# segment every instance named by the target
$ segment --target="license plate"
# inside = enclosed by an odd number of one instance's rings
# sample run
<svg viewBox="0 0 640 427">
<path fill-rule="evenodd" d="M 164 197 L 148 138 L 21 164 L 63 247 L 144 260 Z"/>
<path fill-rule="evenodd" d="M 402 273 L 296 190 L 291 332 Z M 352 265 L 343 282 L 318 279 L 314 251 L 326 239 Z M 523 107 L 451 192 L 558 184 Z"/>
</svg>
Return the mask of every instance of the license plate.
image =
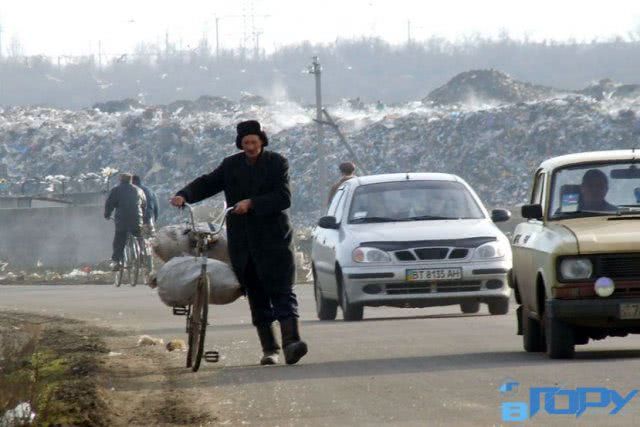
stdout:
<svg viewBox="0 0 640 427">
<path fill-rule="evenodd" d="M 421 281 L 439 281 L 458 280 L 462 278 L 462 268 L 435 268 L 433 269 L 408 269 L 406 272 L 406 280 L 410 282 Z"/>
<path fill-rule="evenodd" d="M 640 304 L 636 303 L 624 303 L 619 305 L 619 309 L 620 319 L 640 319 Z"/>
</svg>

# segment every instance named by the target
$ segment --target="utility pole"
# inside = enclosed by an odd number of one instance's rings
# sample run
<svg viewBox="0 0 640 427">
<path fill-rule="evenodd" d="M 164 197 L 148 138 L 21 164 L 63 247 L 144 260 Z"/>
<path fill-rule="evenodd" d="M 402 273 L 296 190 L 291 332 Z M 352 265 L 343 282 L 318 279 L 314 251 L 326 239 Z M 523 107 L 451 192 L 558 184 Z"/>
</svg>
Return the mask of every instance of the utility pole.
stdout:
<svg viewBox="0 0 640 427">
<path fill-rule="evenodd" d="M 1 60 L 3 55 L 2 48 L 2 26 L 0 23 L 0 58 Z"/>
<path fill-rule="evenodd" d="M 167 28 L 165 35 L 165 56 L 168 57 L 169 53 L 169 32 Z"/>
<path fill-rule="evenodd" d="M 254 55 L 255 59 L 259 59 L 260 57 L 260 37 L 262 33 L 261 31 L 256 31 L 255 33 L 254 31 L 255 41 L 255 50 Z"/>
<path fill-rule="evenodd" d="M 324 197 L 324 192 L 328 191 L 326 160 L 326 148 L 324 144 L 324 133 L 322 121 L 323 117 L 321 85 L 321 73 L 322 69 L 318 57 L 314 55 L 312 64 L 309 68 L 309 73 L 315 75 L 316 101 L 317 145 L 319 171 L 320 192 L 321 196 L 319 198 L 321 211 L 325 210 L 326 197 Z"/>
<path fill-rule="evenodd" d="M 216 44 L 216 59 L 220 58 L 219 57 L 219 22 L 220 18 L 216 16 L 215 19 L 215 24 Z"/>
<path fill-rule="evenodd" d="M 98 64 L 100 69 L 102 69 L 102 43 L 101 39 L 98 43 Z"/>
<path fill-rule="evenodd" d="M 256 18 L 266 19 L 271 17 L 271 15 L 265 14 L 257 14 L 255 13 L 252 5 L 251 10 L 247 11 L 245 6 L 242 15 L 228 15 L 220 16 L 214 15 L 215 19 L 216 43 L 216 57 L 218 57 L 220 51 L 219 24 L 221 19 L 242 19 L 242 35 L 241 48 L 243 52 L 247 52 L 247 46 L 253 43 L 254 47 L 254 56 L 258 58 L 260 50 L 260 37 L 264 35 L 264 31 L 257 28 L 256 23 Z M 250 22 L 252 28 L 248 28 Z"/>
<path fill-rule="evenodd" d="M 407 44 L 410 45 L 411 43 L 411 20 L 408 20 L 407 23 Z"/>
</svg>

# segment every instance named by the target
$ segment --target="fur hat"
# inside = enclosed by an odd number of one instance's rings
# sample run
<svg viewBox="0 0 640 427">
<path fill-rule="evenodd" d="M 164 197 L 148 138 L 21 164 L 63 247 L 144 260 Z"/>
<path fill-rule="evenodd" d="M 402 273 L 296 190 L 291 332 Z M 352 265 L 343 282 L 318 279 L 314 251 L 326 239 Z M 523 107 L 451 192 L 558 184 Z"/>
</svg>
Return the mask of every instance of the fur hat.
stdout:
<svg viewBox="0 0 640 427">
<path fill-rule="evenodd" d="M 265 132 L 261 130 L 261 126 L 259 122 L 254 120 L 250 120 L 241 122 L 237 126 L 237 130 L 236 145 L 238 149 L 242 149 L 241 143 L 243 138 L 248 135 L 257 135 L 261 139 L 263 143 L 263 147 L 268 146 L 268 138 Z"/>
</svg>

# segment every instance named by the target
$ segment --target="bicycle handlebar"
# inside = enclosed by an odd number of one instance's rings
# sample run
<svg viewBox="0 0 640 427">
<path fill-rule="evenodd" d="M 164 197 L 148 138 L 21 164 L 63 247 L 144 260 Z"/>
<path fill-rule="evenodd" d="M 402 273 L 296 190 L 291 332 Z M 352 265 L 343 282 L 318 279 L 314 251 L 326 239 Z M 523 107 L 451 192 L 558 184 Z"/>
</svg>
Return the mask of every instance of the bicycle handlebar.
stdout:
<svg viewBox="0 0 640 427">
<path fill-rule="evenodd" d="M 193 210 L 193 206 L 188 203 L 185 202 L 182 207 L 188 209 L 190 216 L 192 228 L 195 231 L 196 228 Z M 235 208 L 235 206 L 231 206 L 233 207 L 225 208 L 223 216 L 220 225 L 220 231 L 218 231 L 218 233 L 221 231 L 226 221 L 227 217 Z"/>
</svg>

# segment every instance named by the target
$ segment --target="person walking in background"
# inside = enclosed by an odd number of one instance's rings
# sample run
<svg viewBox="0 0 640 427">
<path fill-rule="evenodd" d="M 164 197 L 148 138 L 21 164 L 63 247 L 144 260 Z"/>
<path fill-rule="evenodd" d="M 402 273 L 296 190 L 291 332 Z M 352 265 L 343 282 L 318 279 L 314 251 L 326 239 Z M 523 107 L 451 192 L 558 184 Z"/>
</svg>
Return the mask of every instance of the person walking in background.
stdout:
<svg viewBox="0 0 640 427">
<path fill-rule="evenodd" d="M 340 186 L 346 181 L 352 178 L 356 177 L 355 172 L 355 164 L 351 162 L 344 162 L 339 165 L 339 169 L 341 173 L 341 177 L 332 187 L 329 193 L 328 204 L 330 204 L 335 194 Z"/>
</svg>

